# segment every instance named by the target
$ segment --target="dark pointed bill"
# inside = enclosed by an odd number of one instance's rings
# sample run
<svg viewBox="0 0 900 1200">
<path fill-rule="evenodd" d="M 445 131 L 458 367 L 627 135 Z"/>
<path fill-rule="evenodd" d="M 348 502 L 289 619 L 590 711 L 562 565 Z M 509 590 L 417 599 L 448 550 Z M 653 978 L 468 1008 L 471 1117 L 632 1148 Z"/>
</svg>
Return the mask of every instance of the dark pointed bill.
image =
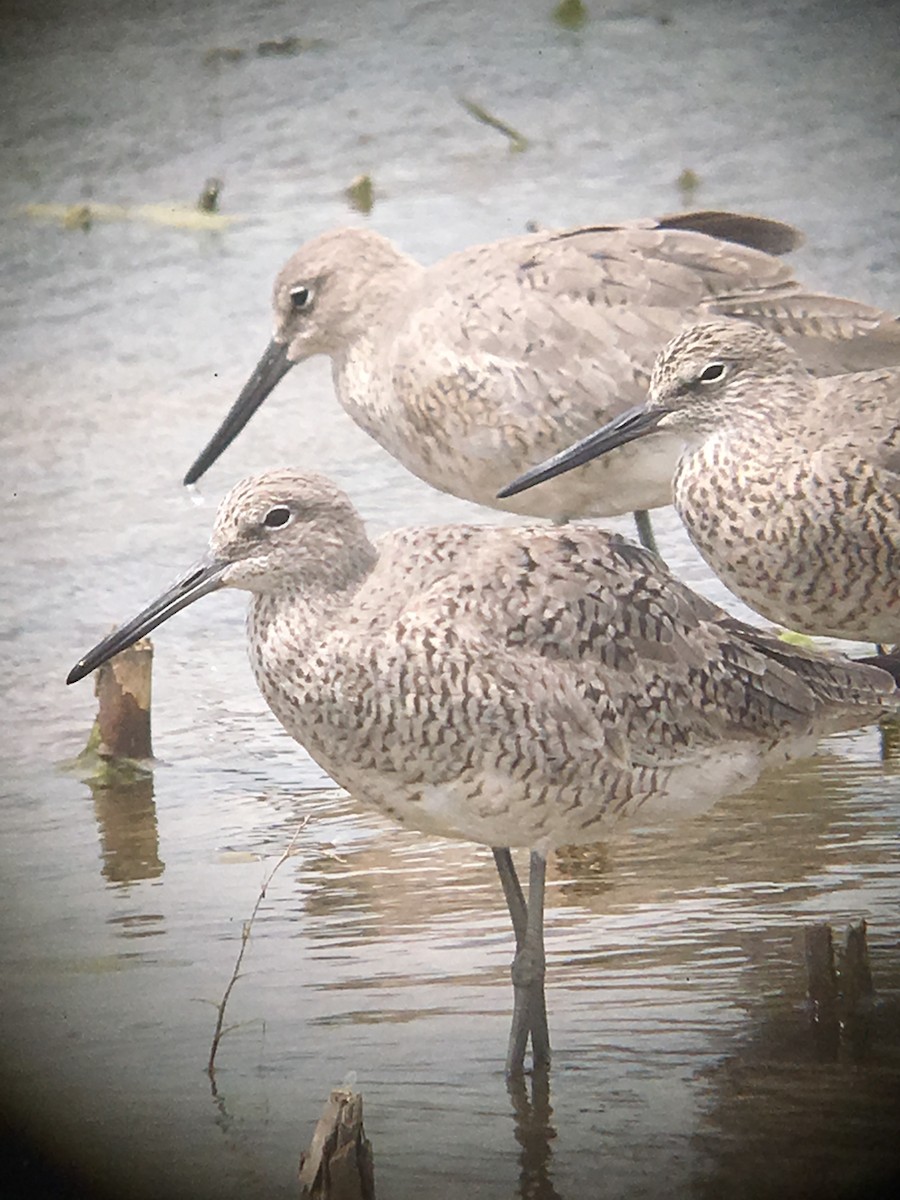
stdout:
<svg viewBox="0 0 900 1200">
<path fill-rule="evenodd" d="M 273 339 L 267 347 L 236 401 L 218 429 L 187 472 L 183 481 L 185 485 L 193 484 L 204 474 L 238 435 L 265 399 L 294 364 L 288 357 L 288 346 Z"/>
<path fill-rule="evenodd" d="M 626 444 L 652 433 L 668 410 L 662 408 L 654 409 L 640 406 L 627 410 L 592 434 L 520 475 L 497 493 L 498 498 L 508 498 L 567 472 Z"/>
<path fill-rule="evenodd" d="M 202 560 L 140 613 L 131 621 L 115 630 L 84 656 L 69 673 L 66 682 L 72 684 L 82 679 L 104 663 L 154 629 L 175 613 L 201 597 L 223 586 L 223 576 L 228 564 L 209 558 Z"/>
</svg>

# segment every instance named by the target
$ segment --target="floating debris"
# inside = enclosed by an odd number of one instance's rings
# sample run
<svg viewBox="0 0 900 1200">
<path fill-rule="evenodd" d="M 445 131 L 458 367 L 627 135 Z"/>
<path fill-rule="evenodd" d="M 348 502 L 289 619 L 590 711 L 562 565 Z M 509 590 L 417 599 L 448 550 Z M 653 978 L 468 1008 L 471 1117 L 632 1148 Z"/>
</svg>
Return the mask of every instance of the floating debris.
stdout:
<svg viewBox="0 0 900 1200">
<path fill-rule="evenodd" d="M 87 232 L 90 229 L 93 222 L 93 215 L 90 205 L 86 204 L 72 206 L 67 210 L 63 220 L 64 227 L 68 229 L 80 229 Z"/>
<path fill-rule="evenodd" d="M 681 195 L 682 200 L 686 205 L 692 203 L 694 195 L 699 188 L 701 181 L 699 175 L 688 166 L 681 171 L 676 181 L 676 185 Z"/>
<path fill-rule="evenodd" d="M 216 177 L 211 177 L 206 180 L 197 202 L 197 207 L 200 212 L 209 213 L 217 212 L 218 207 L 218 200 L 224 185 L 222 180 Z"/>
<path fill-rule="evenodd" d="M 290 56 L 326 48 L 329 44 L 325 39 L 313 37 L 312 38 L 291 36 L 279 39 L 265 40 L 258 43 L 256 51 L 259 56 Z"/>
<path fill-rule="evenodd" d="M 372 177 L 367 174 L 359 174 L 344 190 L 344 195 L 352 209 L 366 215 L 372 211 L 374 204 L 374 191 Z"/>
<path fill-rule="evenodd" d="M 581 0 L 561 0 L 553 11 L 552 16 L 556 24 L 570 31 L 576 31 L 581 29 L 587 21 L 588 15 L 587 9 Z"/>
<path fill-rule="evenodd" d="M 203 57 L 203 64 L 209 66 L 217 66 L 221 63 L 226 63 L 233 64 L 243 59 L 247 53 L 244 50 L 236 47 L 213 47 L 206 51 Z"/>
<path fill-rule="evenodd" d="M 242 218 L 232 215 L 225 215 L 201 210 L 198 205 L 188 206 L 162 203 L 132 206 L 92 203 L 88 205 L 33 204 L 24 206 L 18 211 L 33 219 L 59 222 L 64 228 L 88 230 L 95 221 L 114 221 L 123 220 L 140 221 L 174 228 L 202 230 L 218 230 L 226 228 Z"/>
<path fill-rule="evenodd" d="M 515 153 L 525 151 L 529 145 L 528 139 L 512 126 L 496 117 L 476 102 L 466 97 L 461 96 L 457 100 L 465 110 L 478 121 L 500 132 L 509 139 L 511 152 Z"/>
</svg>

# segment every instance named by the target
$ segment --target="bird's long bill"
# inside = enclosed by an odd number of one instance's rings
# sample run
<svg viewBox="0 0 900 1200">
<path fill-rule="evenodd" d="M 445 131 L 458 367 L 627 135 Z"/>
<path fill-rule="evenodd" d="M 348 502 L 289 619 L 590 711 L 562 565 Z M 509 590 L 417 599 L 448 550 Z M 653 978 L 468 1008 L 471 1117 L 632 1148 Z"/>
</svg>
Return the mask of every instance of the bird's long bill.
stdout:
<svg viewBox="0 0 900 1200">
<path fill-rule="evenodd" d="M 79 660 L 67 677 L 67 685 L 82 679 L 118 653 L 132 645 L 177 612 L 201 597 L 223 586 L 223 576 L 228 564 L 208 558 L 202 560 L 128 623 L 115 630 Z"/>
<path fill-rule="evenodd" d="M 238 435 L 269 394 L 294 364 L 288 357 L 288 348 L 286 344 L 273 339 L 268 345 L 258 363 L 223 422 L 187 472 L 183 481 L 185 485 L 194 483 L 201 477 Z"/>
<path fill-rule="evenodd" d="M 663 409 L 648 409 L 643 406 L 637 406 L 624 412 L 592 434 L 520 475 L 497 493 L 498 498 L 508 498 L 569 471 L 624 445 L 652 433 L 667 410 Z"/>
</svg>

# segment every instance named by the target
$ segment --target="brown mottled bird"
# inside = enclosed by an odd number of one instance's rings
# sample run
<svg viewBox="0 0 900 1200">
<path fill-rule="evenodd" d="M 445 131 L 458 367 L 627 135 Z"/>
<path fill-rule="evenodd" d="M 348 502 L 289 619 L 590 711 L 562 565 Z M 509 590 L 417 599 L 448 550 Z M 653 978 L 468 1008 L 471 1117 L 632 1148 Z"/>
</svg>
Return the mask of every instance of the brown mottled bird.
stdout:
<svg viewBox="0 0 900 1200">
<path fill-rule="evenodd" d="M 337 399 L 354 421 L 409 470 L 436 488 L 480 504 L 561 522 L 580 517 L 612 516 L 671 503 L 671 472 L 637 464 L 629 447 L 563 480 L 552 481 L 528 496 L 497 501 L 497 479 L 507 479 L 607 422 L 644 395 L 654 358 L 674 333 L 716 313 L 759 323 L 794 340 L 811 371 L 825 374 L 900 361 L 900 332 L 895 318 L 856 301 L 805 292 L 779 257 L 801 240 L 798 231 L 777 221 L 731 213 L 700 212 L 634 223 L 528 234 L 466 249 L 425 268 L 375 231 L 350 227 L 328 232 L 306 243 L 280 270 L 274 288 L 275 335 L 224 422 L 187 473 L 185 483 L 196 482 L 229 444 L 291 366 L 320 353 L 331 358 Z"/>
<path fill-rule="evenodd" d="M 579 443 L 529 471 L 503 490 L 504 495 L 568 471 L 628 443 L 674 475 L 674 501 L 691 538 L 711 568 L 738 597 L 770 620 L 806 633 L 887 644 L 900 642 L 900 369 L 883 369 L 813 380 L 796 354 L 778 338 L 751 325 L 719 321 L 700 325 L 679 335 L 663 351 L 655 365 L 646 404 L 627 411 Z"/>
<path fill-rule="evenodd" d="M 219 508 L 207 556 L 134 620 L 106 638 L 74 667 L 68 682 L 78 680 L 187 604 L 220 587 L 237 587 L 251 592 L 248 631 L 252 665 L 262 694 L 283 726 L 337 782 L 360 800 L 416 830 L 493 846 L 516 937 L 513 977 L 515 1002 L 506 1069 L 521 1072 L 530 1033 L 535 1064 L 550 1060 L 544 993 L 543 903 L 546 856 L 559 844 L 596 841 L 616 821 L 637 813 L 670 816 L 698 810 L 753 781 L 765 763 L 803 749 L 821 732 L 865 723 L 900 706 L 891 678 L 879 670 L 787 645 L 736 621 L 671 577 L 657 556 L 590 525 L 520 528 L 460 526 L 392 532 L 373 544 L 347 496 L 323 477 L 282 470 L 247 479 L 235 487 Z M 527 901 L 516 877 L 509 847 L 531 849 L 530 885 Z"/>
</svg>

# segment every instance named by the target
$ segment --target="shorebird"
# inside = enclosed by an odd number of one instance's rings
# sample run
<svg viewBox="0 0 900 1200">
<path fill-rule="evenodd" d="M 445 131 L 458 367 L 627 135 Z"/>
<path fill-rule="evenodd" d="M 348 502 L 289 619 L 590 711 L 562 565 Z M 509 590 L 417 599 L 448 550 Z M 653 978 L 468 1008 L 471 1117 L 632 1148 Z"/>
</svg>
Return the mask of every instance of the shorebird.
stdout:
<svg viewBox="0 0 900 1200">
<path fill-rule="evenodd" d="M 582 441 L 522 475 L 500 494 L 516 493 L 629 443 L 643 447 L 649 470 L 668 470 L 674 478 L 674 502 L 691 538 L 710 567 L 738 597 L 769 620 L 801 632 L 883 644 L 900 642 L 900 368 L 877 370 L 813 380 L 796 354 L 776 336 L 748 324 L 718 321 L 694 327 L 672 340 L 656 361 L 646 404 L 626 411 Z"/>
<path fill-rule="evenodd" d="M 561 522 L 580 517 L 609 517 L 671 503 L 671 473 L 635 469 L 635 457 L 628 448 L 572 477 L 545 486 L 526 497 L 497 501 L 495 485 L 588 433 L 642 398 L 656 354 L 674 333 L 713 313 L 754 321 L 794 338 L 810 369 L 823 374 L 899 361 L 897 321 L 876 309 L 848 300 L 805 292 L 777 256 L 800 243 L 799 232 L 781 222 L 729 213 L 701 212 L 630 224 L 534 233 L 468 248 L 426 268 L 374 231 L 350 227 L 327 232 L 305 244 L 280 270 L 274 286 L 275 335 L 221 426 L 186 474 L 185 483 L 195 483 L 238 434 L 261 403 L 293 365 L 320 353 L 331 357 L 337 399 L 355 422 L 414 474 L 436 488 L 483 505 Z M 651 539 L 649 521 L 638 520 L 642 541 Z"/>
<path fill-rule="evenodd" d="M 282 469 L 237 483 L 218 510 L 208 554 L 163 595 L 80 660 L 67 679 L 74 683 L 191 602 L 221 587 L 237 587 L 251 592 L 247 634 L 257 684 L 276 718 L 328 774 L 355 797 L 414 830 L 491 845 L 515 931 L 514 1010 L 507 1059 L 508 1074 L 522 1071 L 529 1035 L 536 1067 L 550 1061 L 544 993 L 543 898 L 547 854 L 556 845 L 595 841 L 619 818 L 694 810 L 753 781 L 763 764 L 828 729 L 865 723 L 900 703 L 892 678 L 880 671 L 794 647 L 734 620 L 672 578 L 656 555 L 590 525 L 519 528 L 471 526 L 400 530 L 372 543 L 346 494 L 321 477 Z M 529 897 L 520 888 L 510 851 L 514 846 L 531 849 Z"/>
</svg>

